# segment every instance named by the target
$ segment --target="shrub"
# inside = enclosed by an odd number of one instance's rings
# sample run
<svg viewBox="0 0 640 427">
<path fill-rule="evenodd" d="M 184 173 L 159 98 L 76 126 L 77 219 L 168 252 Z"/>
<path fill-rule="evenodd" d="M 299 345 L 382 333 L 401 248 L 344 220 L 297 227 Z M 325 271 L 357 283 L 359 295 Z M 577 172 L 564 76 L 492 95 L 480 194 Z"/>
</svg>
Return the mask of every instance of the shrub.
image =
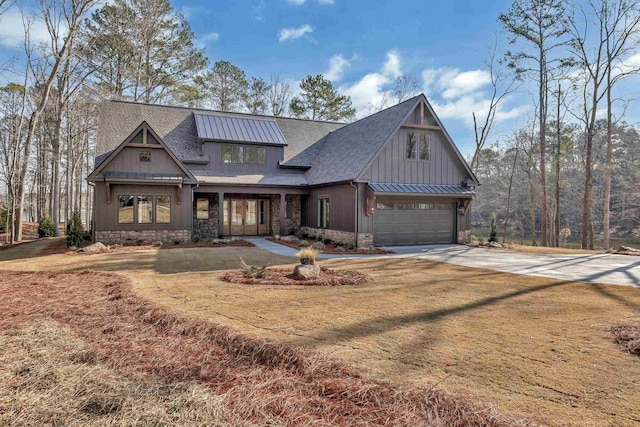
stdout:
<svg viewBox="0 0 640 427">
<path fill-rule="evenodd" d="M 340 241 L 334 241 L 333 243 L 335 248 L 344 246 L 344 242 Z"/>
<path fill-rule="evenodd" d="M 246 264 L 242 257 L 240 257 L 240 266 L 243 271 L 245 276 L 253 278 L 261 279 L 266 277 L 266 272 L 268 265 L 265 265 L 261 267 Z"/>
<path fill-rule="evenodd" d="M 67 221 L 67 234 L 66 243 L 68 247 L 80 247 L 84 240 L 84 230 L 80 214 L 77 210 L 73 214 L 71 219 Z"/>
<path fill-rule="evenodd" d="M 353 242 L 351 242 L 348 244 L 348 248 L 351 250 L 353 250 L 355 246 Z"/>
<path fill-rule="evenodd" d="M 562 228 L 559 232 L 559 236 L 561 243 L 562 247 L 563 246 L 565 245 L 567 240 L 571 237 L 571 230 L 572 229 L 564 227 L 566 228 Z"/>
<path fill-rule="evenodd" d="M 200 235 L 198 234 L 194 234 L 192 237 L 192 242 L 194 243 L 198 243 L 201 239 Z"/>
<path fill-rule="evenodd" d="M 56 234 L 56 226 L 52 218 L 48 216 L 46 216 L 39 221 L 38 231 L 38 235 L 40 238 L 45 237 L 54 237 Z"/>
<path fill-rule="evenodd" d="M 497 242 L 497 229 L 496 218 L 495 214 L 493 214 L 491 220 L 490 231 L 489 242 Z"/>
<path fill-rule="evenodd" d="M 296 238 L 300 240 L 304 238 L 305 236 L 305 232 L 301 229 L 299 228 L 295 230 L 294 234 Z"/>
<path fill-rule="evenodd" d="M 289 241 L 292 243 L 297 244 L 299 244 L 301 240 L 298 238 L 294 236 L 292 236 Z"/>
<path fill-rule="evenodd" d="M 345 248 L 342 246 L 335 246 L 335 251 L 338 252 L 345 252 Z"/>
<path fill-rule="evenodd" d="M 302 240 L 299 242 L 299 246 L 302 247 L 307 247 L 309 246 L 309 242 L 306 240 Z"/>
<path fill-rule="evenodd" d="M 315 259 L 318 253 L 315 249 L 306 247 L 302 249 L 296 253 L 296 256 L 300 259 L 308 258 L 313 259 Z"/>
<path fill-rule="evenodd" d="M 312 248 L 318 250 L 324 250 L 326 249 L 326 245 L 322 241 L 318 241 L 314 243 L 313 242 Z"/>
<path fill-rule="evenodd" d="M 8 209 L 4 208 L 0 208 L 0 233 L 3 233 L 7 231 L 7 219 Z"/>
</svg>

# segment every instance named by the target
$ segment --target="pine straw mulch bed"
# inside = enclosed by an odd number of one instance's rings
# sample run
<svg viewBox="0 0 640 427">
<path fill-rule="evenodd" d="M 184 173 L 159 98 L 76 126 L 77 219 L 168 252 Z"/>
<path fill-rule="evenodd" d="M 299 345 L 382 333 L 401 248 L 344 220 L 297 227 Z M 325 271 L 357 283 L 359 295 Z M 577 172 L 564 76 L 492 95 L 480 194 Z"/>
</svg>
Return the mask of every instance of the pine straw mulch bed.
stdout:
<svg viewBox="0 0 640 427">
<path fill-rule="evenodd" d="M 336 247 L 333 242 L 330 242 L 325 245 L 325 249 L 320 250 L 319 252 L 327 254 L 349 255 L 352 254 L 391 254 L 395 253 L 394 251 L 378 248 L 373 249 L 375 250 L 350 249 L 344 246 L 342 251 L 336 249 Z M 267 240 L 287 246 L 299 250 L 303 248 L 300 245 L 286 240 L 271 238 L 267 238 Z M 308 239 L 310 240 L 304 239 L 302 240 L 306 240 L 310 243 L 309 247 L 310 246 L 317 241 L 316 240 Z"/>
<path fill-rule="evenodd" d="M 273 344 L 239 334 L 232 329 L 203 320 L 189 318 L 155 306 L 135 293 L 127 279 L 115 274 L 84 271 L 77 273 L 34 273 L 2 271 L 0 278 L 0 333 L 7 333 L 43 321 L 52 321 L 72 331 L 95 355 L 96 360 L 121 371 L 140 375 L 167 383 L 186 382 L 202 385 L 215 394 L 224 394 L 226 407 L 240 418 L 258 422 L 276 418 L 285 425 L 296 426 L 392 425 L 397 426 L 503 426 L 532 425 L 528 422 L 502 416 L 489 406 L 479 404 L 472 398 L 451 395 L 437 388 L 426 389 L 383 383 L 364 377 L 345 364 L 308 350 Z"/>
<path fill-rule="evenodd" d="M 243 270 L 235 270 L 229 271 L 223 275 L 222 280 L 233 283 L 256 285 L 273 285 L 306 286 L 345 286 L 362 284 L 366 282 L 370 279 L 369 275 L 363 272 L 353 270 L 335 270 L 324 267 L 321 267 L 321 273 L 319 277 L 305 280 L 298 280 L 294 278 L 293 269 L 273 268 L 266 269 L 266 278 L 255 278 L 247 276 Z"/>
<path fill-rule="evenodd" d="M 631 353 L 640 356 L 640 323 L 636 324 L 629 323 L 627 324 L 622 324 L 612 327 L 612 331 L 615 337 L 615 340 L 622 348 Z"/>
</svg>

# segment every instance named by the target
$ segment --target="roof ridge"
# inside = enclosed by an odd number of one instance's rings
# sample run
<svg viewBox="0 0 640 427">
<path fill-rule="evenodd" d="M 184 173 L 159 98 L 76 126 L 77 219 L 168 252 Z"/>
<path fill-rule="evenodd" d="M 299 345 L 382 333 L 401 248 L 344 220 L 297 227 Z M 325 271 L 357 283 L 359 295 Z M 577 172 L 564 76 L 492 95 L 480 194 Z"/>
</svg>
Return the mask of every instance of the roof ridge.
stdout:
<svg viewBox="0 0 640 427">
<path fill-rule="evenodd" d="M 109 102 L 128 104 L 167 108 L 183 110 L 187 110 L 195 113 L 196 111 L 227 114 L 248 116 L 278 119 L 294 120 L 317 123 L 325 123 L 346 125 L 350 123 L 334 121 L 315 120 L 302 118 L 281 116 L 257 114 L 247 113 L 243 112 L 225 111 L 195 107 L 190 107 L 170 105 L 154 103 L 150 103 L 126 100 L 114 99 L 110 99 L 106 101 Z"/>
</svg>

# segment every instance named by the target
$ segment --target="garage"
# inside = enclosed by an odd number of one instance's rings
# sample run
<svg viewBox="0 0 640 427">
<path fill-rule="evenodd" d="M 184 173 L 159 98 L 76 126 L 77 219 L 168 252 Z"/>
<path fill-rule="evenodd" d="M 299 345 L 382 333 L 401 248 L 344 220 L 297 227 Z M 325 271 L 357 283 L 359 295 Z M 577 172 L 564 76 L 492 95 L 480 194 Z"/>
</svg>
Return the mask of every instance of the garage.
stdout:
<svg viewBox="0 0 640 427">
<path fill-rule="evenodd" d="M 374 242 L 375 246 L 392 245 L 428 244 L 455 243 L 456 215 L 456 205 L 454 201 L 435 198 L 414 198 L 378 197 L 376 201 L 374 219 Z"/>
</svg>

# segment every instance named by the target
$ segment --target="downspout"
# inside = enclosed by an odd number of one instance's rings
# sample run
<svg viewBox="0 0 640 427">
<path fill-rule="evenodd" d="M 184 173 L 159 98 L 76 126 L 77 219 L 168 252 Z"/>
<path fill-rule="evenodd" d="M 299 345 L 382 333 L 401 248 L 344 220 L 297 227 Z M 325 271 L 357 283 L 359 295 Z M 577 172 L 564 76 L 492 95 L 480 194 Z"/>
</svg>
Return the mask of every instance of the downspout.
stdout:
<svg viewBox="0 0 640 427">
<path fill-rule="evenodd" d="M 192 239 L 193 241 L 193 232 L 194 222 L 193 207 L 195 199 L 195 189 L 199 188 L 200 183 L 196 179 L 196 185 L 192 187 L 191 209 L 191 217 L 190 226 Z M 220 213 L 218 215 L 220 218 Z"/>
<path fill-rule="evenodd" d="M 353 181 L 349 183 L 355 190 L 355 196 L 354 217 L 354 244 L 357 249 L 358 246 L 358 188 L 356 184 L 355 186 Z"/>
</svg>

